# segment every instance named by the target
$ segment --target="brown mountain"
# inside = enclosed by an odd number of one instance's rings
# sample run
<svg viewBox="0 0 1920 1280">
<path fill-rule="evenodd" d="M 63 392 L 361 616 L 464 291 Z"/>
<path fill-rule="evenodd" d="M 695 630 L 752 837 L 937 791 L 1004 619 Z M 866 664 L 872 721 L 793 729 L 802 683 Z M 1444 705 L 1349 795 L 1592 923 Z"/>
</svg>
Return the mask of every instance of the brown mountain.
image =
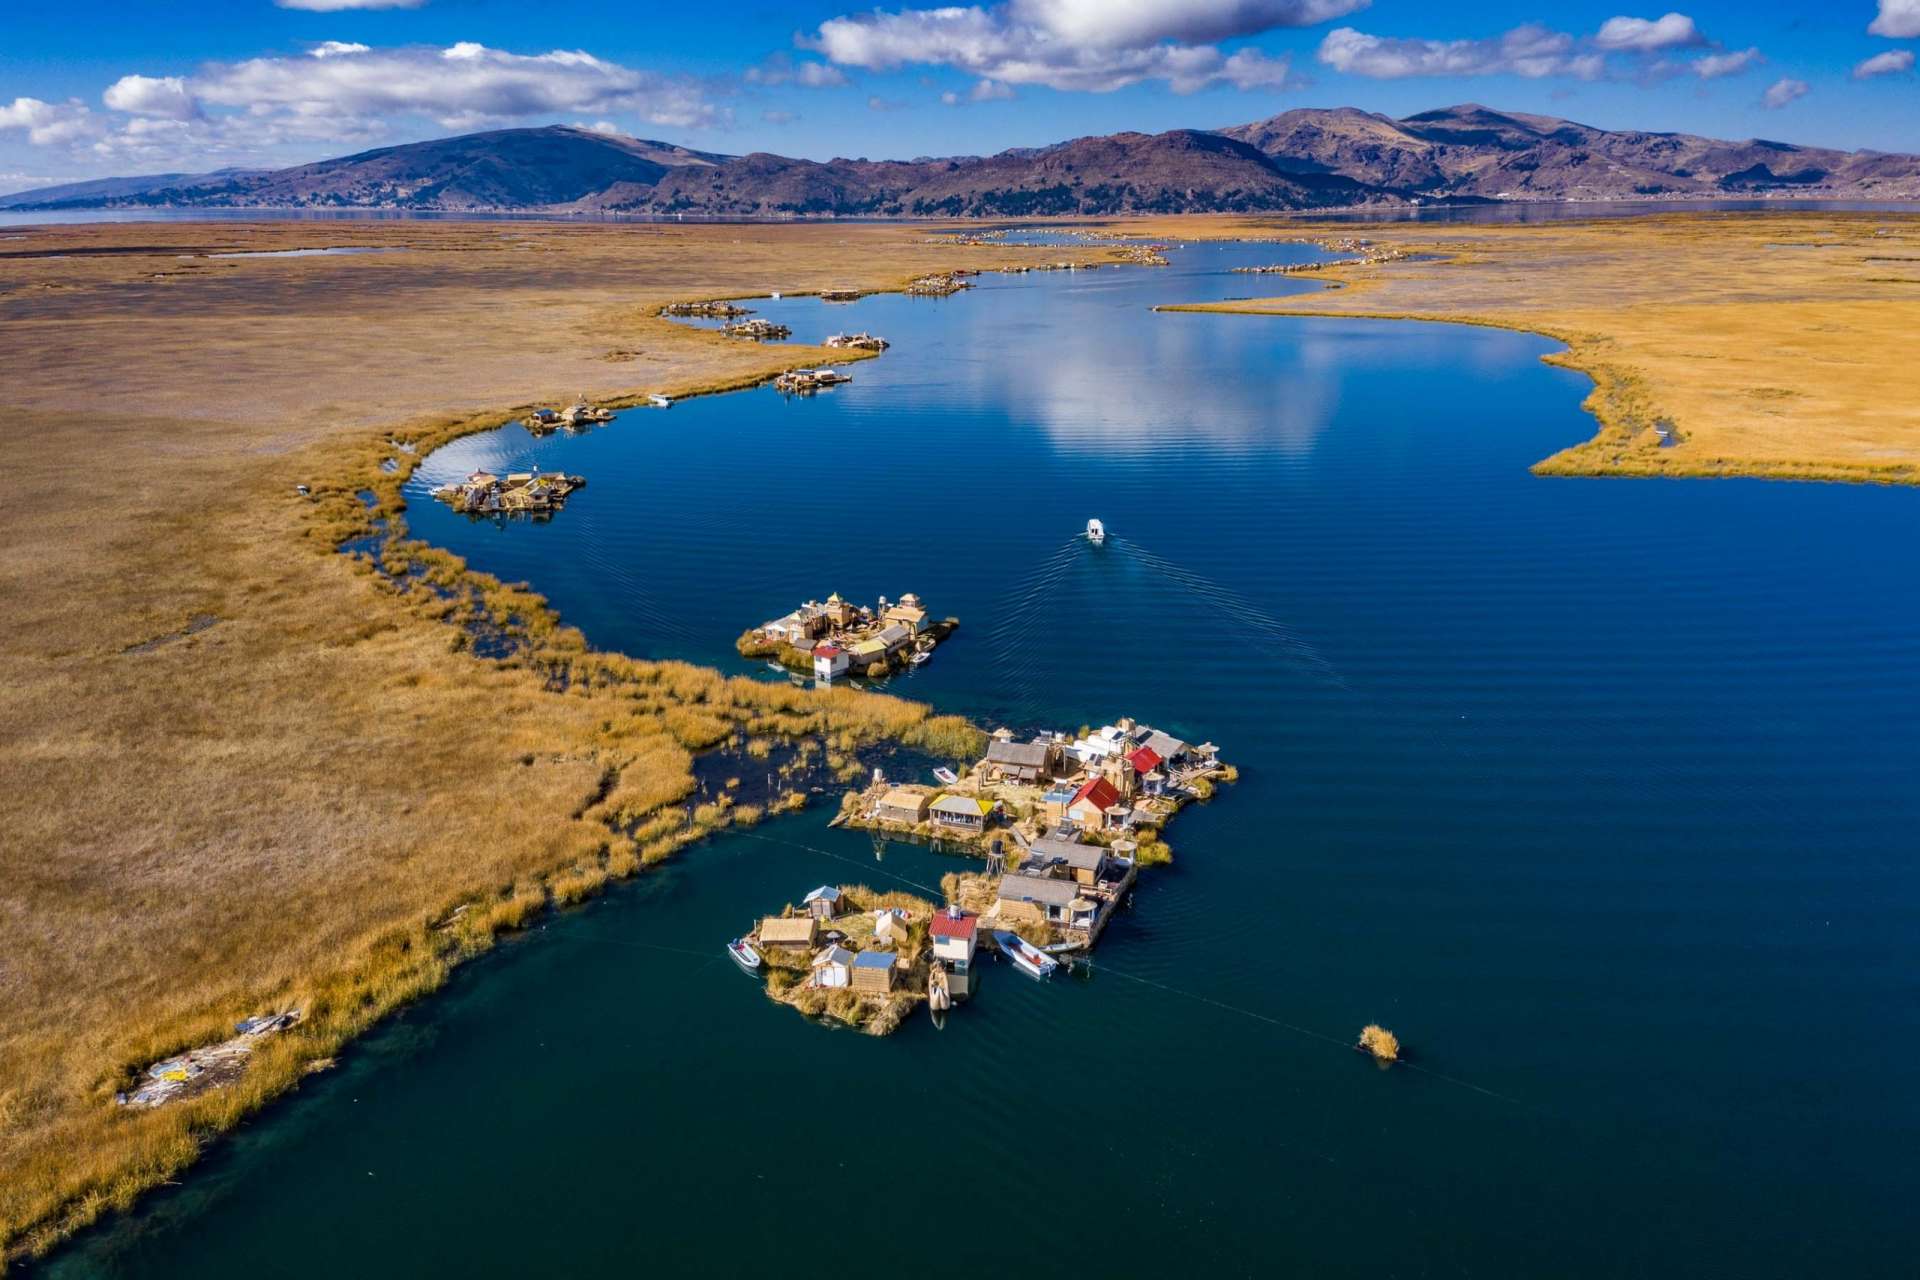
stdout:
<svg viewBox="0 0 1920 1280">
<path fill-rule="evenodd" d="M 1500 199 L 1605 200 L 1668 196 L 1712 197 L 1767 192 L 1886 199 L 1920 198 L 1920 158 L 1871 152 L 1852 153 L 1764 140 L 1725 142 L 1686 134 L 1605 130 L 1553 117 L 1501 112 L 1470 103 L 1400 119 L 1350 109 L 1298 110 L 1221 131 L 1260 149 L 1282 166 L 1347 177 L 1363 185 L 1400 187 L 1431 197 Z"/>
<path fill-rule="evenodd" d="M 1354 203 L 1377 194 L 1338 175 L 1288 173 L 1257 148 L 1217 133 L 1179 130 L 1156 135 L 1132 133 L 1082 138 L 1041 149 L 1004 152 L 994 156 L 896 162 L 838 159 L 822 163 L 757 153 L 713 167 L 673 169 L 648 191 L 630 189 L 588 202 L 588 207 L 629 212 L 764 216 L 855 215 L 925 217 L 1017 216 L 1290 209 Z"/>
<path fill-rule="evenodd" d="M 781 217 L 975 217 L 1280 210 L 1422 200 L 1593 200 L 1776 193 L 1884 199 L 1920 199 L 1920 157 L 1802 147 L 1764 140 L 1725 142 L 1685 134 L 1604 130 L 1553 117 L 1501 112 L 1471 104 L 1395 119 L 1354 109 L 1298 110 L 1224 130 L 1098 136 L 992 155 L 897 161 L 795 159 L 762 153 L 733 157 L 569 127 L 502 130 L 382 149 L 279 171 L 111 180 L 9 196 L 11 209 L 106 207 L 343 207 L 457 210 L 605 211 L 665 215 Z"/>
</svg>

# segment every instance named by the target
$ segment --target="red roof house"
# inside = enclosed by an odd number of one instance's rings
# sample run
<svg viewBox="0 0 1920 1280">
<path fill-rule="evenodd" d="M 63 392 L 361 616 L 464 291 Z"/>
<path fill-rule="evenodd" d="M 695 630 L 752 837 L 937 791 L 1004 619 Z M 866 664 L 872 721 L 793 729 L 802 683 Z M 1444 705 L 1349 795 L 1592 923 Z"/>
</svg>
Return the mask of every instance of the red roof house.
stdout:
<svg viewBox="0 0 1920 1280">
<path fill-rule="evenodd" d="M 1163 762 L 1162 757 L 1150 747 L 1142 746 L 1126 757 L 1137 773 L 1144 776 L 1160 766 Z"/>
</svg>

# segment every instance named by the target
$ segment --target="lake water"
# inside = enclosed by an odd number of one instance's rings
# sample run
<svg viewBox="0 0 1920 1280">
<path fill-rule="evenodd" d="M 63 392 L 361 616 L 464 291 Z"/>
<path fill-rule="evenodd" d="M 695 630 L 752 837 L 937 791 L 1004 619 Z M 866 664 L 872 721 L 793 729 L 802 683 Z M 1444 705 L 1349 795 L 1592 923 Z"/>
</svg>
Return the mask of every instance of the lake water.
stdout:
<svg viewBox="0 0 1920 1280">
<path fill-rule="evenodd" d="M 40 1270 L 58 1277 L 749 1274 L 779 1262 L 921 1274 L 1552 1276 L 1912 1274 L 1920 1048 L 1915 831 L 1920 829 L 1920 505 L 1911 491 L 1870 487 L 1533 478 L 1527 464 L 1590 434 L 1583 377 L 1540 364 L 1551 342 L 1493 330 L 1410 324 L 1152 313 L 1151 304 L 1315 287 L 1225 268 L 1305 256 L 1299 247 L 1228 245 L 1178 250 L 1174 267 L 989 277 L 956 298 L 752 303 L 806 339 L 866 327 L 895 343 L 840 390 L 788 401 L 768 388 L 627 413 L 586 435 L 533 440 L 517 426 L 463 440 L 427 459 L 410 489 L 412 529 L 506 578 L 530 580 L 598 645 L 768 674 L 732 653 L 736 634 L 810 596 L 918 593 L 961 631 L 894 690 L 990 724 L 1079 726 L 1129 714 L 1221 747 L 1243 780 L 1171 824 L 1177 865 L 1152 874 L 1104 939 L 1092 972 L 1041 987 L 993 965 L 941 1031 L 923 1015 L 886 1041 L 821 1029 L 770 1003 L 720 955 L 725 938 L 821 881 L 933 885 L 950 860 L 824 828 L 828 807 L 722 838 L 479 961 L 220 1147 L 177 1188 L 87 1236 Z M 450 477 L 538 465 L 590 480 L 551 523 L 471 523 L 425 497 Z M 1385 1072 L 1346 1047 L 1368 1020 L 1394 1028 L 1413 1061 Z M 1098 550 L 1071 536 L 1093 515 L 1114 535 Z"/>
</svg>

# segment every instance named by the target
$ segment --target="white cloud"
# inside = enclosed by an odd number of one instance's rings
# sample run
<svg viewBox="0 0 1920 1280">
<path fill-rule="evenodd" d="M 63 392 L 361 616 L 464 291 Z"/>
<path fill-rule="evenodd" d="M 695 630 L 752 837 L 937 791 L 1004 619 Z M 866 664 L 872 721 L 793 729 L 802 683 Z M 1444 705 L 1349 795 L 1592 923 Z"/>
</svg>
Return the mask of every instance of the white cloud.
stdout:
<svg viewBox="0 0 1920 1280">
<path fill-rule="evenodd" d="M 370 52 L 370 47 L 362 43 L 328 40 L 319 43 L 309 50 L 309 56 L 316 58 L 323 58 L 349 55 Z"/>
<path fill-rule="evenodd" d="M 1854 79 L 1867 79 L 1883 75 L 1909 72 L 1915 67 L 1915 54 L 1911 51 L 1902 49 L 1886 51 L 1868 58 L 1857 65 L 1852 72 Z"/>
<path fill-rule="evenodd" d="M 1377 37 L 1346 27 L 1329 33 L 1318 48 L 1318 61 L 1340 72 L 1378 79 L 1395 79 L 1424 76 L 1467 76 L 1509 74 L 1535 79 L 1558 75 L 1590 80 L 1599 77 L 1605 65 L 1599 55 L 1574 53 L 1575 43 L 1571 36 L 1529 23 L 1495 38 L 1446 40 Z"/>
<path fill-rule="evenodd" d="M 783 51 L 770 56 L 758 66 L 749 68 L 742 78 L 751 85 L 776 86 L 792 83 L 804 88 L 823 88 L 844 86 L 849 82 L 841 70 L 829 63 L 812 60 L 795 61 Z"/>
<path fill-rule="evenodd" d="M 624 131 L 611 121 L 601 120 L 592 122 L 582 121 L 576 121 L 573 127 L 586 131 L 612 137 L 625 137 Z"/>
<path fill-rule="evenodd" d="M 186 86 L 203 104 L 241 109 L 261 124 L 282 126 L 305 138 L 360 133 L 387 117 L 418 114 L 449 128 L 469 128 L 527 118 L 577 113 L 631 113 L 659 125 L 690 127 L 713 123 L 719 114 L 694 84 L 623 66 L 581 51 L 558 50 L 534 56 L 495 50 L 475 42 L 459 42 L 444 49 L 412 47 L 355 52 L 352 56 L 259 58 L 205 67 Z"/>
<path fill-rule="evenodd" d="M 763 122 L 774 125 L 785 125 L 795 121 L 800 118 L 793 112 L 775 109 L 769 109 L 761 112 L 761 118 Z"/>
<path fill-rule="evenodd" d="M 84 104 L 75 99 L 60 104 L 27 97 L 16 97 L 10 105 L 0 106 L 0 132 L 22 132 L 33 145 L 52 146 L 74 143 L 95 135 L 99 130 L 99 123 Z"/>
<path fill-rule="evenodd" d="M 1920 37 L 1920 0 L 1878 0 L 1878 14 L 1867 30 L 1872 34 L 1893 38 L 1911 38 Z"/>
<path fill-rule="evenodd" d="M 1137 48 L 1165 41 L 1194 44 L 1251 35 L 1278 28 L 1314 26 L 1368 7 L 1370 0 L 1014 0 L 1007 6 L 1013 19 L 1074 43 L 1112 48 Z"/>
<path fill-rule="evenodd" d="M 191 120 L 201 116 L 200 106 L 181 77 L 148 77 L 136 74 L 124 76 L 106 89 L 102 100 L 108 108 L 140 116 L 164 117 L 179 120 Z"/>
<path fill-rule="evenodd" d="M 1008 86 L 989 79 L 984 79 L 975 83 L 968 95 L 969 99 L 975 102 L 1011 100 L 1016 97 L 1015 91 Z"/>
<path fill-rule="evenodd" d="M 1783 77 L 1770 86 L 1765 92 L 1762 98 L 1762 104 L 1769 109 L 1780 109 L 1806 95 L 1810 91 L 1806 81 Z"/>
<path fill-rule="evenodd" d="M 1670 12 L 1657 19 L 1617 16 L 1604 21 L 1594 40 L 1598 48 L 1610 51 L 1648 52 L 1683 47 L 1696 47 L 1705 43 L 1692 18 L 1677 12 Z"/>
<path fill-rule="evenodd" d="M 1252 34 L 1275 27 L 1306 25 L 1363 8 L 1368 0 L 1013 0 L 1001 5 L 879 11 L 831 19 L 797 42 L 840 65 L 885 71 L 908 65 L 944 65 L 1004 85 L 1040 85 L 1060 90 L 1106 92 L 1151 79 L 1165 82 L 1176 92 L 1187 93 L 1222 83 L 1244 88 L 1277 88 L 1288 82 L 1289 64 L 1250 48 L 1227 54 L 1214 44 L 1189 41 Z"/>
<path fill-rule="evenodd" d="M 281 8 L 313 12 L 327 13 L 356 10 L 412 9 L 420 7 L 426 0 L 273 0 Z"/>
<path fill-rule="evenodd" d="M 1702 79 L 1714 79 L 1741 73 L 1765 59 L 1757 48 L 1751 47 L 1741 51 L 1707 55 L 1693 60 L 1691 64 L 1692 70 Z"/>
</svg>

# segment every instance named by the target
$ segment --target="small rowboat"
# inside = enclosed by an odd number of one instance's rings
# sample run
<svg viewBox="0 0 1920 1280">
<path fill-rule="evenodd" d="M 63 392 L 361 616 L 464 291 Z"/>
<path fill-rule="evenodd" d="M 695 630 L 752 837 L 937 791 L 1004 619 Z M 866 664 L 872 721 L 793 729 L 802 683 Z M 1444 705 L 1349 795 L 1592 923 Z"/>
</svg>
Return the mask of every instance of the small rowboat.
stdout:
<svg viewBox="0 0 1920 1280">
<path fill-rule="evenodd" d="M 1030 976 L 1039 979 L 1050 977 L 1059 966 L 1059 962 L 1019 936 L 1008 931 L 995 931 L 993 936 L 1000 949 L 1017 967 Z"/>
<path fill-rule="evenodd" d="M 737 964 L 747 971 L 759 970 L 762 964 L 762 958 L 755 948 L 745 940 L 736 938 L 727 944 L 727 950 Z"/>
</svg>

